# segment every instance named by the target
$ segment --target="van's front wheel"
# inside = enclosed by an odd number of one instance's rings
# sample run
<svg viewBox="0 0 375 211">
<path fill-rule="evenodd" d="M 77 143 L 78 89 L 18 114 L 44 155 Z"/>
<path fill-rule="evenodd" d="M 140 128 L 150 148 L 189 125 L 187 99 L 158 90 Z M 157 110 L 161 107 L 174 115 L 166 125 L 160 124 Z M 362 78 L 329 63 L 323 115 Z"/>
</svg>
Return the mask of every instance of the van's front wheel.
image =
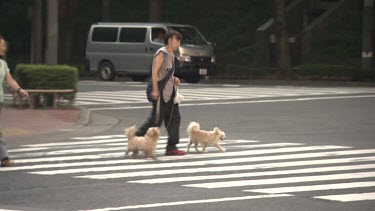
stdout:
<svg viewBox="0 0 375 211">
<path fill-rule="evenodd" d="M 116 76 L 114 67 L 113 66 L 110 62 L 104 61 L 106 62 L 101 62 L 99 65 L 99 78 L 104 81 L 113 81 L 115 77 Z"/>
</svg>

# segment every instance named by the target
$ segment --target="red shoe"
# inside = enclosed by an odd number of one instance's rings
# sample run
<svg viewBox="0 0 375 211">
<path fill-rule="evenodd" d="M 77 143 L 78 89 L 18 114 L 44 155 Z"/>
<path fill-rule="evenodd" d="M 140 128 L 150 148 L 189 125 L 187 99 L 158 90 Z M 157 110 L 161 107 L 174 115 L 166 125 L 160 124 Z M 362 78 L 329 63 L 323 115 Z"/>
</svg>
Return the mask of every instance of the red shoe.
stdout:
<svg viewBox="0 0 375 211">
<path fill-rule="evenodd" d="M 176 150 L 171 150 L 166 152 L 166 156 L 176 156 L 177 155 L 178 156 L 185 155 L 185 152 L 184 151 L 175 149 Z"/>
<path fill-rule="evenodd" d="M 3 160 L 1 163 L 1 167 L 9 167 L 13 165 L 14 165 L 15 162 L 11 160 Z"/>
</svg>

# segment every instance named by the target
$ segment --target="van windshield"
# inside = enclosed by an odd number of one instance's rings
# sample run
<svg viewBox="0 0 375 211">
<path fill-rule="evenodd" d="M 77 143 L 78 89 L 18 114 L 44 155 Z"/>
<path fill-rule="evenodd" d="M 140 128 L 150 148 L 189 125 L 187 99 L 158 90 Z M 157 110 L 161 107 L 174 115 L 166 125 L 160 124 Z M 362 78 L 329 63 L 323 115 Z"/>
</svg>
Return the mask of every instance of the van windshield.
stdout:
<svg viewBox="0 0 375 211">
<path fill-rule="evenodd" d="M 207 44 L 203 37 L 202 36 L 195 28 L 191 27 L 167 27 L 169 28 L 177 31 L 181 33 L 182 35 L 181 45 L 182 44 L 191 44 L 196 45 Z"/>
</svg>

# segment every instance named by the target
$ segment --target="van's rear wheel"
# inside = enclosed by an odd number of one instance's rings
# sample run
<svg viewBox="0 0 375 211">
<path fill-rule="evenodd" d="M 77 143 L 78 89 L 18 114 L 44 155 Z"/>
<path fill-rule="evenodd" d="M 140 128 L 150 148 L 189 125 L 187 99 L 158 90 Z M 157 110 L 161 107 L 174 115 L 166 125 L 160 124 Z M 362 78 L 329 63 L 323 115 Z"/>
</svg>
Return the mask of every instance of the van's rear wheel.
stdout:
<svg viewBox="0 0 375 211">
<path fill-rule="evenodd" d="M 106 62 L 101 62 L 99 66 L 99 78 L 104 81 L 113 81 L 116 75 L 114 67 L 110 62 L 104 61 Z"/>
</svg>

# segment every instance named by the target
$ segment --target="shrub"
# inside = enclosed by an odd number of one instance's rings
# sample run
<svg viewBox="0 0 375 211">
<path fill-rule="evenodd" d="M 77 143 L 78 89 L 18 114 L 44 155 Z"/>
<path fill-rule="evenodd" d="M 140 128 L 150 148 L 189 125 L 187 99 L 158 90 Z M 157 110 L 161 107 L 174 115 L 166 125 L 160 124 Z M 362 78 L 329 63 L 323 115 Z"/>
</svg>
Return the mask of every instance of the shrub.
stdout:
<svg viewBox="0 0 375 211">
<path fill-rule="evenodd" d="M 218 65 L 217 67 L 218 71 L 217 73 L 218 77 L 232 79 L 262 79 L 266 78 L 270 75 L 275 72 L 275 68 L 265 67 L 255 67 L 248 65 L 226 64 L 228 65 Z"/>
<path fill-rule="evenodd" d="M 295 73 L 299 76 L 308 76 L 312 79 L 341 80 L 353 80 L 355 76 L 357 76 L 360 70 L 360 68 L 355 66 L 337 65 L 315 64 L 307 64 L 295 67 L 294 68 Z"/>
<path fill-rule="evenodd" d="M 78 78 L 78 70 L 77 68 L 65 65 L 40 65 L 22 64 L 18 64 L 15 69 L 15 76 L 22 87 L 26 89 L 76 89 Z"/>
<path fill-rule="evenodd" d="M 25 89 L 74 89 L 74 94 L 68 94 L 62 95 L 66 98 L 70 99 L 74 99 L 77 90 L 78 74 L 78 69 L 75 67 L 64 65 L 45 65 L 23 64 L 17 64 L 15 70 L 15 76 L 17 80 L 21 87 Z"/>
</svg>

